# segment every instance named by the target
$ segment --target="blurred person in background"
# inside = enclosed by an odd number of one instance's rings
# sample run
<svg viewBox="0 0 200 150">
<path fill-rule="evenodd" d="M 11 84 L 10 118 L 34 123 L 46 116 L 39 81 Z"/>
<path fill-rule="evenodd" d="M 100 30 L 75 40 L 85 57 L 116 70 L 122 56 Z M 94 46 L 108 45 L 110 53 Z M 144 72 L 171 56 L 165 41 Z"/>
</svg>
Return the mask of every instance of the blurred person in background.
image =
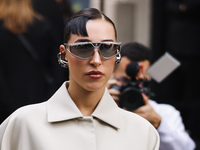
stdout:
<svg viewBox="0 0 200 150">
<path fill-rule="evenodd" d="M 34 10 L 31 0 L 0 0 L 0 94 L 0 123 L 11 113 L 18 108 L 24 105 L 43 101 L 50 97 L 55 90 L 60 86 L 63 81 L 64 76 L 57 62 L 56 54 L 57 54 L 59 49 L 59 45 L 62 39 L 62 37 L 59 43 L 57 40 L 58 36 L 56 36 L 53 31 L 56 30 L 52 25 L 48 19 Z M 44 10 L 47 5 L 43 5 Z"/>
<path fill-rule="evenodd" d="M 134 110 L 130 109 L 128 105 L 136 105 L 140 102 L 136 102 L 139 97 L 133 95 L 134 90 L 130 90 L 130 86 L 129 82 L 133 82 L 130 76 L 130 70 L 127 70 L 128 67 L 133 70 L 137 70 L 133 67 L 137 67 L 139 68 L 136 73 L 135 79 L 134 83 L 140 83 L 139 88 L 134 84 L 131 85 L 135 88 L 138 89 L 150 88 L 150 84 L 147 82 L 151 81 L 149 76 L 146 71 L 150 67 L 152 58 L 151 53 L 151 49 L 141 44 L 137 43 L 129 43 L 122 46 L 121 53 L 121 61 L 115 68 L 112 76 L 114 79 L 109 80 L 108 84 L 109 92 L 113 98 L 119 105 L 120 107 L 124 107 L 129 110 L 143 117 L 149 121 L 157 130 L 160 136 L 160 150 L 194 150 L 195 144 L 185 129 L 180 112 L 170 105 L 166 104 L 158 104 L 156 101 L 149 99 L 148 94 L 150 95 L 149 92 L 143 93 L 141 101 L 143 101 L 143 104 L 139 106 Z M 117 90 L 112 85 L 117 85 L 120 87 L 126 87 L 123 89 Z M 133 65 L 130 67 L 130 63 L 136 62 L 137 66 Z M 127 96 L 128 94 L 132 94 L 131 96 Z M 127 98 L 126 100 L 123 96 Z M 121 103 L 123 99 L 123 104 Z M 145 88 L 145 84 L 147 85 Z M 130 92 L 128 93 L 128 89 Z"/>
</svg>

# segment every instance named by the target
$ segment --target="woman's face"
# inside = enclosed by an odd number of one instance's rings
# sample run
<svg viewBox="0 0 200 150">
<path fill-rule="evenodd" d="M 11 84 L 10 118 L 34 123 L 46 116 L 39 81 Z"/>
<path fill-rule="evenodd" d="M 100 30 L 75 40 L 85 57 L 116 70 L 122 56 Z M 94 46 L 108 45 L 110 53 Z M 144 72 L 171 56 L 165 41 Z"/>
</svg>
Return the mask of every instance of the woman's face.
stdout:
<svg viewBox="0 0 200 150">
<path fill-rule="evenodd" d="M 111 75 L 113 71 L 116 56 L 109 59 L 105 59 L 99 54 L 98 49 L 99 48 L 95 48 L 94 51 L 94 55 L 90 58 L 86 60 L 78 59 L 80 58 L 75 57 L 68 52 L 66 52 L 65 58 L 68 62 L 69 69 L 70 75 L 70 86 L 73 86 L 75 89 L 82 88 L 88 91 L 94 91 L 98 89 L 104 89 L 105 86 Z M 95 19 L 97 20 L 89 20 L 86 25 L 88 36 L 84 36 L 72 34 L 70 39 L 67 44 L 71 44 L 81 42 L 102 42 L 109 41 L 116 42 L 115 31 L 113 25 L 107 21 L 99 19 Z"/>
</svg>

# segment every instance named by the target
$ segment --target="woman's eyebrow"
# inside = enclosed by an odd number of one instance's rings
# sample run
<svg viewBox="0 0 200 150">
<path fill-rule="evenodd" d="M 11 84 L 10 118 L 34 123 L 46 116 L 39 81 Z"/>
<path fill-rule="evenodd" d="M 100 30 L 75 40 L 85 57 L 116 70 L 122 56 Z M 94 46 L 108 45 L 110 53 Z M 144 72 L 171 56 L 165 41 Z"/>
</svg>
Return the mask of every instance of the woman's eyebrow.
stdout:
<svg viewBox="0 0 200 150">
<path fill-rule="evenodd" d="M 75 43 L 82 42 L 90 42 L 90 40 L 86 39 L 79 39 L 75 41 Z"/>
<path fill-rule="evenodd" d="M 102 40 L 102 42 L 115 42 L 111 39 L 105 39 L 107 40 Z"/>
<path fill-rule="evenodd" d="M 73 43 L 86 42 L 92 42 L 88 39 L 78 39 Z M 106 39 L 104 40 L 100 41 L 102 42 L 113 42 L 113 40 L 111 39 Z"/>
</svg>

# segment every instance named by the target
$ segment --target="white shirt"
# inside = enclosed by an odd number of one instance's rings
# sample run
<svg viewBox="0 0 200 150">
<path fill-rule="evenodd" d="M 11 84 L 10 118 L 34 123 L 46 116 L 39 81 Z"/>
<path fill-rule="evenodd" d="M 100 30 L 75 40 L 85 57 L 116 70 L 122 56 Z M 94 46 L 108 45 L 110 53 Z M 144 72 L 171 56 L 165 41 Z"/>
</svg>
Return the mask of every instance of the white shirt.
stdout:
<svg viewBox="0 0 200 150">
<path fill-rule="evenodd" d="M 179 111 L 174 108 L 173 106 L 166 104 L 159 104 L 154 101 L 150 100 L 149 101 L 150 104 L 153 108 L 161 117 L 162 118 L 161 123 L 158 129 L 157 130 L 160 136 L 160 150 L 194 150 L 195 148 L 195 144 L 194 142 L 186 131 Z"/>
<path fill-rule="evenodd" d="M 43 103 L 26 106 L 19 109 L 3 122 L 0 127 L 0 150 L 159 150 L 159 135 L 157 131 L 148 121 L 137 115 L 119 108 L 106 89 L 104 94 L 98 105 L 92 115 L 88 117 L 84 117 L 68 94 L 66 87 L 64 83 L 56 93 L 47 101 Z"/>
</svg>

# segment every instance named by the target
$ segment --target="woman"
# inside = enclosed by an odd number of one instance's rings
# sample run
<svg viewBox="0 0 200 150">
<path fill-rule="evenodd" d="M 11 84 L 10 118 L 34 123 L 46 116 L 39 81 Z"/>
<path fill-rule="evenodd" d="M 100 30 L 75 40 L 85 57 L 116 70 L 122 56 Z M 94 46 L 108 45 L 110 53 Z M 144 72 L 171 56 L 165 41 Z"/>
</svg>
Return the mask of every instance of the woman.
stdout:
<svg viewBox="0 0 200 150">
<path fill-rule="evenodd" d="M 96 9 L 92 8 L 88 8 L 76 13 L 72 17 L 67 23 L 65 27 L 65 36 L 64 45 L 60 46 L 59 62 L 64 66 L 68 66 L 70 74 L 70 81 L 64 83 L 56 93 L 46 102 L 28 106 L 19 109 L 10 116 L 0 127 L 0 144 L 1 150 L 10 150 L 14 149 L 27 150 L 53 150 L 57 149 L 62 150 L 66 149 L 75 150 L 108 150 L 112 149 L 119 150 L 157 150 L 159 147 L 159 137 L 157 132 L 153 126 L 147 121 L 137 115 L 121 109 L 117 106 L 115 102 L 109 94 L 106 88 L 106 84 L 112 74 L 115 63 L 119 62 L 120 43 L 116 42 L 116 30 L 112 21 L 107 17 Z"/>
</svg>

